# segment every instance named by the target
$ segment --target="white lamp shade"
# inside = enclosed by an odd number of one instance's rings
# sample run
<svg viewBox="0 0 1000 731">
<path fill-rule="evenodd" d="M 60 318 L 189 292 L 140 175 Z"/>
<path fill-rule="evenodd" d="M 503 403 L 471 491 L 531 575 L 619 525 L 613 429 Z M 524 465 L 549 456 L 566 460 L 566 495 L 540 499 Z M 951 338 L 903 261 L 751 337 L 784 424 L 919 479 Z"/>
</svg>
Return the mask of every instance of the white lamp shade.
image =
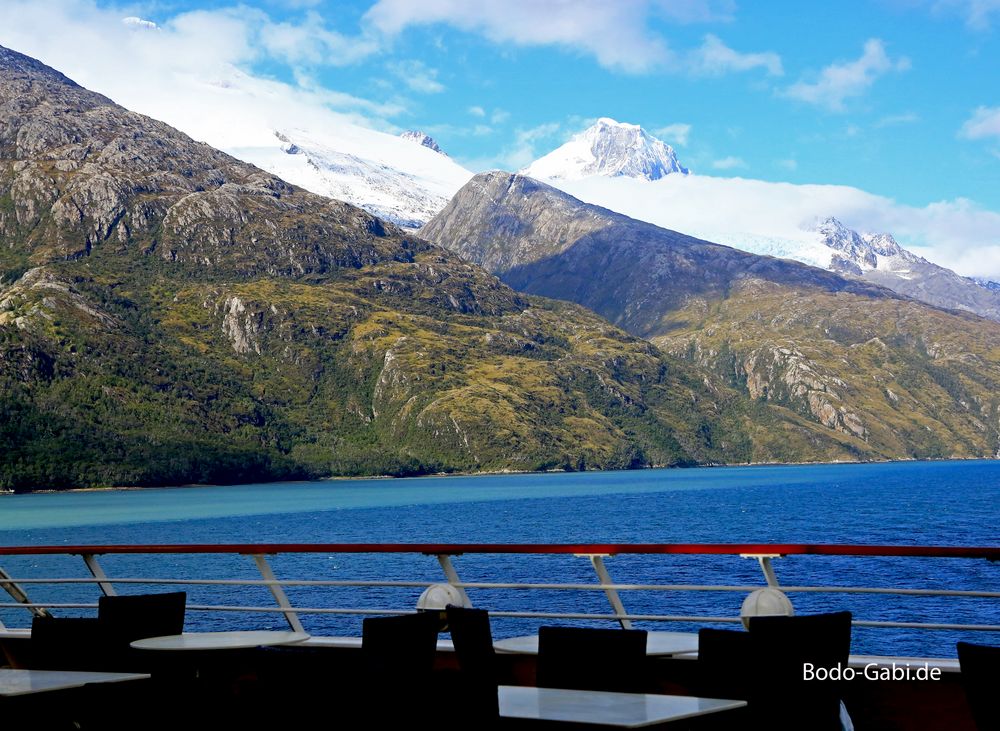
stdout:
<svg viewBox="0 0 1000 731">
<path fill-rule="evenodd" d="M 429 586 L 421 595 L 416 605 L 418 610 L 425 611 L 442 611 L 449 605 L 466 606 L 467 604 L 462 592 L 456 587 L 449 584 L 441 583 Z"/>
<path fill-rule="evenodd" d="M 769 587 L 753 591 L 746 597 L 742 605 L 740 614 L 745 627 L 749 630 L 749 618 L 759 616 L 790 616 L 794 614 L 794 608 L 788 597 L 778 589 Z"/>
</svg>

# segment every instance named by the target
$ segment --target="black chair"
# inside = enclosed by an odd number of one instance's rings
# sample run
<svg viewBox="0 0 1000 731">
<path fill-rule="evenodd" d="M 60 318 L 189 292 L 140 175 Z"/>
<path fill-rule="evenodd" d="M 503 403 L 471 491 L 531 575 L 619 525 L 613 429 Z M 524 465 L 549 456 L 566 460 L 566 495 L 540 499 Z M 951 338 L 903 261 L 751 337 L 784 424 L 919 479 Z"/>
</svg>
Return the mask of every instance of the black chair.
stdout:
<svg viewBox="0 0 1000 731">
<path fill-rule="evenodd" d="M 358 691 L 364 701 L 357 710 L 361 713 L 354 721 L 368 725 L 415 726 L 425 712 L 429 700 L 440 618 L 437 611 L 407 615 L 364 619 L 363 623 L 362 644 L 363 685 Z"/>
<path fill-rule="evenodd" d="M 539 629 L 539 649 L 537 663 L 537 687 L 628 692 L 644 692 L 649 689 L 646 652 L 647 632 L 639 630 L 604 629 L 544 626 Z"/>
<path fill-rule="evenodd" d="M 703 628 L 699 632 L 699 644 L 697 665 L 698 671 L 698 695 L 706 697 L 748 700 L 750 696 L 750 680 L 754 671 L 753 666 L 750 634 L 745 631 L 739 631 Z"/>
<path fill-rule="evenodd" d="M 45 616 L 35 616 L 32 622 L 30 646 L 30 664 L 33 669 L 60 670 L 92 670 L 99 671 L 104 669 L 104 648 L 100 631 L 101 625 L 96 618 L 69 618 Z"/>
<path fill-rule="evenodd" d="M 981 731 L 995 731 L 1000 728 L 1000 701 L 997 696 L 1000 689 L 1000 647 L 958 642 L 957 646 L 962 682 L 976 726 Z"/>
<path fill-rule="evenodd" d="M 840 708 L 843 684 L 836 680 L 805 680 L 804 667 L 808 663 L 817 669 L 830 669 L 847 666 L 850 651 L 851 617 L 850 611 L 825 614 L 798 616 L 768 616 L 754 617 L 749 620 L 751 656 L 754 663 L 754 671 L 751 679 L 750 710 L 755 723 L 769 729 L 785 729 L 797 731 L 807 728 L 812 731 L 841 730 Z"/>
<path fill-rule="evenodd" d="M 152 637 L 181 634 L 183 630 L 186 602 L 186 592 L 174 592 L 158 594 L 107 596 L 100 597 L 98 605 L 98 620 L 102 637 L 107 647 L 107 657 L 114 670 L 147 671 L 153 661 L 152 653 L 133 650 L 128 646 L 135 640 Z"/>
<path fill-rule="evenodd" d="M 498 674 L 488 611 L 449 605 L 446 609 L 446 615 L 451 634 L 460 671 L 457 692 L 452 694 L 452 700 L 457 702 L 462 712 L 457 716 L 467 722 L 475 722 L 475 728 L 495 727 L 499 723 Z"/>
</svg>

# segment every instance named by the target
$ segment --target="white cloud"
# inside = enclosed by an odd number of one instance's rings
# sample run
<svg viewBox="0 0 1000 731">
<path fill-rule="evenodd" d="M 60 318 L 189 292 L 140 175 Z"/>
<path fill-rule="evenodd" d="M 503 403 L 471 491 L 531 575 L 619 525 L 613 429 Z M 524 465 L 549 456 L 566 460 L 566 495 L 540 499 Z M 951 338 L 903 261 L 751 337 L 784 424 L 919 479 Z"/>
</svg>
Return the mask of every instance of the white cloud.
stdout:
<svg viewBox="0 0 1000 731">
<path fill-rule="evenodd" d="M 467 111 L 470 115 L 478 117 L 485 117 L 486 113 L 483 107 L 479 106 L 470 106 Z"/>
<path fill-rule="evenodd" d="M 965 122 L 959 132 L 959 136 L 969 139 L 980 139 L 988 137 L 1000 137 L 1000 107 L 989 107 L 981 106 L 976 110 L 971 118 Z"/>
<path fill-rule="evenodd" d="M 480 0 L 474 3 L 463 0 L 427 0 L 418 4 L 408 0 L 380 0 L 365 15 L 365 20 L 382 33 L 393 36 L 411 26 L 446 23 L 465 31 L 481 33 L 493 42 L 525 46 L 558 45 L 573 48 L 594 56 L 605 67 L 631 72 L 641 72 L 668 61 L 672 55 L 665 42 L 646 27 L 650 3 L 637 0 L 610 3 L 603 0 L 577 0 L 573 2 L 538 2 L 534 0 Z"/>
<path fill-rule="evenodd" d="M 499 108 L 494 109 L 490 117 L 491 124 L 502 124 L 510 118 L 510 112 Z"/>
<path fill-rule="evenodd" d="M 538 157 L 537 147 L 544 142 L 551 143 L 561 128 L 560 123 L 554 122 L 541 124 L 530 128 L 519 128 L 515 130 L 513 143 L 504 149 L 495 162 L 505 169 L 512 170 L 517 170 L 526 166 Z"/>
<path fill-rule="evenodd" d="M 776 164 L 780 167 L 785 169 L 791 171 L 797 170 L 798 166 L 797 160 L 793 158 L 785 158 L 785 159 L 776 160 Z"/>
<path fill-rule="evenodd" d="M 886 52 L 883 42 L 878 39 L 870 39 L 865 43 L 863 55 L 854 61 L 829 65 L 822 70 L 816 80 L 810 83 L 803 81 L 798 82 L 787 88 L 784 93 L 788 97 L 827 108 L 833 111 L 844 111 L 847 98 L 860 96 L 870 88 L 878 78 L 891 71 L 905 71 L 911 66 L 907 57 L 890 58 Z"/>
<path fill-rule="evenodd" d="M 717 36 L 709 34 L 704 39 L 702 46 L 691 53 L 688 58 L 689 67 L 696 74 L 713 76 L 733 72 L 742 72 L 760 68 L 765 69 L 769 75 L 779 76 L 784 74 L 780 57 L 775 52 L 749 53 L 741 53 L 728 47 Z"/>
<path fill-rule="evenodd" d="M 712 166 L 714 169 L 725 170 L 748 167 L 747 163 L 741 158 L 733 156 L 727 156 L 727 157 L 713 161 Z"/>
<path fill-rule="evenodd" d="M 654 4 L 654 13 L 667 17 L 675 22 L 687 23 L 729 22 L 733 20 L 736 7 L 734 0 L 665 0 Z"/>
<path fill-rule="evenodd" d="M 851 187 L 828 185 L 800 185 L 698 175 L 683 176 L 671 175 L 656 181 L 594 177 L 579 181 L 559 181 L 557 185 L 583 200 L 614 209 L 632 217 L 710 240 L 737 246 L 740 241 L 780 247 L 782 241 L 815 243 L 807 229 L 823 217 L 834 216 L 858 231 L 891 232 L 901 244 L 934 262 L 968 276 L 983 276 L 1000 279 L 1000 215 L 964 198 L 936 202 L 923 207 L 910 206 Z"/>
<path fill-rule="evenodd" d="M 730 21 L 735 6 L 731 0 L 621 0 L 614 2 L 603 0 L 548 1 L 530 0 L 428 0 L 418 3 L 407 0 L 379 0 L 365 15 L 366 22 L 383 35 L 396 36 L 411 26 L 447 24 L 465 31 L 479 33 L 495 43 L 525 46 L 555 45 L 573 49 L 594 57 L 603 67 L 633 73 L 644 72 L 656 67 L 683 66 L 665 40 L 649 28 L 649 19 L 654 15 L 679 23 Z M 773 67 L 772 59 L 753 59 L 753 54 L 720 58 L 719 49 L 710 43 L 695 54 L 711 73 L 741 69 L 733 67 L 748 63 Z"/>
<path fill-rule="evenodd" d="M 154 29 L 138 22 L 122 23 L 124 12 L 99 7 L 94 0 L 51 0 L 43 4 L 27 0 L 6 0 L 0 4 L 0 44 L 42 60 L 84 86 L 104 94 L 127 107 L 166 122 L 224 150 L 273 143 L 272 129 L 294 125 L 330 126 L 332 120 L 395 131 L 388 119 L 406 110 L 401 101 L 378 102 L 320 87 L 303 67 L 293 66 L 296 85 L 259 77 L 240 70 L 260 60 L 278 58 L 309 63 L 323 55 L 317 49 L 331 50 L 332 37 L 325 27 L 315 25 L 301 37 L 305 48 L 294 52 L 288 45 L 294 27 L 272 23 L 264 12 L 247 8 L 189 12 L 174 16 Z"/>
<path fill-rule="evenodd" d="M 682 123 L 673 123 L 668 125 L 652 130 L 653 135 L 664 140 L 669 143 L 679 146 L 685 146 L 688 142 L 692 128 L 692 124 Z"/>
<path fill-rule="evenodd" d="M 915 123 L 921 119 L 916 113 L 910 112 L 884 116 L 874 123 L 875 128 L 881 128 Z"/>
<path fill-rule="evenodd" d="M 406 60 L 387 64 L 390 71 L 399 79 L 405 83 L 408 88 L 419 93 L 439 93 L 445 91 L 445 86 L 437 80 L 438 71 L 425 65 L 421 60 Z"/>
<path fill-rule="evenodd" d="M 363 36 L 352 38 L 326 28 L 323 17 L 315 11 L 310 11 L 303 22 L 297 24 L 286 22 L 274 23 L 265 14 L 242 8 L 240 14 L 253 14 L 259 22 L 259 37 L 263 48 L 271 55 L 291 64 L 307 63 L 314 65 L 344 66 L 355 63 L 377 52 L 378 46 L 374 40 Z"/>
<path fill-rule="evenodd" d="M 130 16 L 122 19 L 123 25 L 150 30 L 158 29 L 157 24 L 153 22 L 134 16 Z"/>
<path fill-rule="evenodd" d="M 956 13 L 963 17 L 968 28 L 978 31 L 989 31 L 992 26 L 992 16 L 1000 13 L 1000 0 L 932 0 L 931 5 L 933 11 L 937 13 Z"/>
</svg>

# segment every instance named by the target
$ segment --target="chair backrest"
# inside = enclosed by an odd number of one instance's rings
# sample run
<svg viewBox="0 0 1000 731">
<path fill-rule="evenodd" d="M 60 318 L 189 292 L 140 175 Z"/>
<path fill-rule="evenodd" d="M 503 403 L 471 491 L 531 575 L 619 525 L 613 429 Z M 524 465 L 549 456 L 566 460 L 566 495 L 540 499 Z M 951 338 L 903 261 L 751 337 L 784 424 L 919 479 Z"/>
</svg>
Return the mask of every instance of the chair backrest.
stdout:
<svg viewBox="0 0 1000 731">
<path fill-rule="evenodd" d="M 137 595 L 107 596 L 100 597 L 98 605 L 98 619 L 102 626 L 102 631 L 113 639 L 115 643 L 127 645 L 134 640 L 152 637 L 180 634 L 183 630 L 186 601 L 186 592 Z"/>
<path fill-rule="evenodd" d="M 459 692 L 456 699 L 461 706 L 460 718 L 467 722 L 474 720 L 478 729 L 497 722 L 499 718 L 498 674 L 488 611 L 449 605 L 445 610 L 460 670 Z"/>
<path fill-rule="evenodd" d="M 1000 686 L 1000 647 L 958 642 L 957 647 L 963 685 L 976 726 L 981 731 L 1000 729 L 1000 701 L 997 696 Z"/>
<path fill-rule="evenodd" d="M 699 631 L 698 668 L 698 696 L 746 700 L 750 697 L 750 681 L 753 671 L 752 655 L 750 634 L 745 631 L 739 631 L 704 628 Z"/>
<path fill-rule="evenodd" d="M 436 650 L 438 629 L 440 620 L 437 612 L 417 613 L 418 614 L 364 619 L 363 625 L 362 651 L 365 670 L 370 679 L 392 683 L 418 680 L 430 674 L 433 667 Z"/>
<path fill-rule="evenodd" d="M 433 694 L 431 681 L 436 651 L 440 613 L 435 611 L 407 615 L 364 619 L 363 625 L 362 649 L 363 671 L 361 676 L 355 713 L 362 713 L 349 719 L 348 727 L 357 728 L 378 726 L 392 729 L 417 725 L 425 713 L 423 709 Z"/>
<path fill-rule="evenodd" d="M 107 596 L 100 597 L 98 604 L 98 621 L 102 638 L 105 643 L 103 661 L 107 669 L 118 671 L 150 672 L 164 661 L 164 657 L 154 657 L 155 653 L 145 652 L 130 648 L 130 642 L 150 637 L 181 634 L 183 630 L 186 601 L 186 592 L 171 592 L 158 594 Z"/>
<path fill-rule="evenodd" d="M 496 661 L 488 611 L 449 605 L 445 610 L 460 670 L 464 673 L 481 678 L 496 685 L 497 680 Z"/>
<path fill-rule="evenodd" d="M 539 629 L 539 651 L 537 665 L 537 683 L 539 687 L 630 692 L 641 692 L 647 689 L 648 681 L 646 650 L 647 632 L 639 630 L 605 629 L 544 626 Z"/>
<path fill-rule="evenodd" d="M 31 667 L 35 669 L 58 670 L 103 670 L 103 648 L 99 621 L 95 618 L 69 618 L 45 616 L 35 616 L 32 622 L 30 646 L 31 652 Z"/>
<path fill-rule="evenodd" d="M 825 670 L 846 667 L 850 656 L 851 612 L 838 612 L 825 614 L 796 616 L 763 616 L 750 618 L 751 651 L 755 667 L 751 685 L 751 710 L 754 717 L 772 729 L 812 729 L 816 731 L 841 729 L 840 708 L 843 684 L 837 680 L 806 679 L 806 667 Z"/>
</svg>

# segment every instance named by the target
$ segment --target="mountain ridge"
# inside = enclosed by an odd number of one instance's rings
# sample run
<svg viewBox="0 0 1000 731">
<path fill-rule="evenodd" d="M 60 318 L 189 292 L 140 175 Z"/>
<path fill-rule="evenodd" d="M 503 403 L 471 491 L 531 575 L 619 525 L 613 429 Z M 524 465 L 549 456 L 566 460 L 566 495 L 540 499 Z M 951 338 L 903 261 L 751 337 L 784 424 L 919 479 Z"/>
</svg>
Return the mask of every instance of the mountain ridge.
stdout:
<svg viewBox="0 0 1000 731">
<path fill-rule="evenodd" d="M 17 490 L 104 485 L 158 485 L 314 478 L 332 475 L 421 474 L 430 472 L 609 468 L 748 461 L 755 453 L 770 454 L 753 405 L 721 383 L 575 305 L 518 294 L 481 268 L 350 205 L 310 193 L 74 84 L 35 60 L 5 49 L 0 58 L 0 412 L 0 488 Z"/>
<path fill-rule="evenodd" d="M 828 430 L 853 438 L 854 458 L 922 458 L 958 455 L 992 457 L 1000 445 L 1000 402 L 995 389 L 1000 380 L 1000 325 L 973 315 L 934 308 L 874 284 L 787 260 L 762 257 L 657 227 L 581 201 L 547 184 L 507 172 L 478 175 L 420 232 L 428 238 L 489 269 L 517 290 L 575 301 L 676 356 L 710 372 L 753 400 L 806 417 Z"/>
<path fill-rule="evenodd" d="M 1000 292 L 984 290 L 976 281 L 922 258 L 899 245 L 890 233 L 861 233 L 847 228 L 828 213 L 801 221 L 797 218 L 816 196 L 815 186 L 795 186 L 795 214 L 787 220 L 774 220 L 772 216 L 758 214 L 768 210 L 770 196 L 764 195 L 749 207 L 742 194 L 753 181 L 695 176 L 645 175 L 638 164 L 621 166 L 621 172 L 600 170 L 598 165 L 584 161 L 590 149 L 577 150 L 583 143 L 568 143 L 533 162 L 520 172 L 546 181 L 573 196 L 670 230 L 682 230 L 703 239 L 718 242 L 750 253 L 787 258 L 850 276 L 856 276 L 935 306 L 968 311 L 1000 321 Z M 758 213 L 738 224 L 703 202 L 720 196 L 724 199 L 742 193 L 728 202 L 738 221 L 748 217 L 746 211 L 751 208 Z M 638 126 L 605 120 L 608 128 L 640 130 Z M 755 184 L 773 186 L 768 192 L 773 196 L 789 184 Z M 594 125 L 576 137 L 597 134 L 600 125 Z M 880 246 L 888 247 L 884 252 L 875 251 Z M 831 218 L 837 225 L 827 225 Z"/>
</svg>

